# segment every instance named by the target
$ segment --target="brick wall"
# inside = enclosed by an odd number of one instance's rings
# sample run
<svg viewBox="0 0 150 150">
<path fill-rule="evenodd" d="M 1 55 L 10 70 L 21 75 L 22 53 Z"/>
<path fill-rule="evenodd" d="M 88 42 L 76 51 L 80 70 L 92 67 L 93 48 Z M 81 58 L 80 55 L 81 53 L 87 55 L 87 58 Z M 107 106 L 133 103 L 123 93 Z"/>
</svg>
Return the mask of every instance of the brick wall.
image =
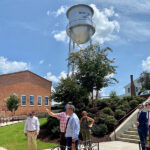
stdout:
<svg viewBox="0 0 150 150">
<path fill-rule="evenodd" d="M 44 88 L 44 83 L 45 81 L 41 83 L 41 85 L 38 79 L 38 78 L 32 76 L 36 82 L 36 83 L 38 82 L 40 84 L 35 84 L 34 82 L 17 82 L 15 85 L 14 83 L 11 85 L 0 86 L 0 109 L 2 109 L 6 104 L 5 99 L 10 96 L 10 95 L 16 93 L 19 98 L 20 101 L 18 109 L 15 114 L 18 115 L 23 115 L 27 114 L 32 111 L 34 110 L 36 112 L 45 112 L 45 107 L 49 108 L 49 106 L 45 106 L 44 103 L 44 97 L 46 96 L 50 96 L 51 86 L 50 82 L 49 81 L 49 85 L 46 83 Z M 21 95 L 26 95 L 26 106 L 21 106 Z M 38 106 L 37 103 L 37 96 L 42 96 L 42 106 Z M 30 106 L 30 95 L 34 95 L 34 106 Z M 8 111 L 6 111 L 6 115 L 10 115 L 12 114 Z"/>
</svg>

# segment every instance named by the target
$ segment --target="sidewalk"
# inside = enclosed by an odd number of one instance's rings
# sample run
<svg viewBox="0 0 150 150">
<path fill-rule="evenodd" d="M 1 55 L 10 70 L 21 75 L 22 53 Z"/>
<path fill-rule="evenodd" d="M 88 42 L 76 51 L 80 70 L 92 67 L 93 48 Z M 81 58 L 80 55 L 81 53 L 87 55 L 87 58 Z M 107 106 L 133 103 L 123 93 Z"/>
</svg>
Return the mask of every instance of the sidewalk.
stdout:
<svg viewBox="0 0 150 150">
<path fill-rule="evenodd" d="M 99 146 L 100 150 L 139 150 L 139 146 L 140 145 L 126 142 L 117 141 L 113 141 L 111 142 L 105 142 L 99 143 Z M 46 150 L 52 150 L 50 149 L 43 149 Z M 96 147 L 95 150 L 97 149 Z"/>
<path fill-rule="evenodd" d="M 4 123 L 0 123 L 0 127 L 6 126 L 18 123 L 23 122 L 22 120 L 20 121 L 15 121 L 9 122 L 5 123 L 7 122 Z M 1 150 L 1 149 L 0 148 L 0 150 Z"/>
<path fill-rule="evenodd" d="M 100 150 L 139 150 L 139 146 L 140 145 L 126 142 L 117 141 L 114 141 L 110 142 L 104 142 L 100 143 Z"/>
<path fill-rule="evenodd" d="M 7 150 L 7 149 L 0 147 L 0 150 Z"/>
</svg>

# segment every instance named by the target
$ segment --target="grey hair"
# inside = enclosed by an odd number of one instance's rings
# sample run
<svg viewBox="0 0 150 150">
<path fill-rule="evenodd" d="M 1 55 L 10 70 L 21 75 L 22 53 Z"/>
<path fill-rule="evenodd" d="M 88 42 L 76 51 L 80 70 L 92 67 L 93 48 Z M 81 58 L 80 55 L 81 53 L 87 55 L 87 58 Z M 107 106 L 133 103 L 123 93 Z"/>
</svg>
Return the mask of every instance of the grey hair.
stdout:
<svg viewBox="0 0 150 150">
<path fill-rule="evenodd" d="M 73 110 L 73 112 L 75 112 L 75 108 L 74 105 L 69 105 L 69 107 L 68 108 Z"/>
</svg>

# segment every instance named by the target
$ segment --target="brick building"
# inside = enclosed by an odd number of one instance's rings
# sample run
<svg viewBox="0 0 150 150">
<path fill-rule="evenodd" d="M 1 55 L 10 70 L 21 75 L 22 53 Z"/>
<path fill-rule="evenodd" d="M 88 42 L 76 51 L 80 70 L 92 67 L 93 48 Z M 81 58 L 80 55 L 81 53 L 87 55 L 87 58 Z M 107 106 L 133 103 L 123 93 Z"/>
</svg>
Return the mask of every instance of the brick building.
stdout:
<svg viewBox="0 0 150 150">
<path fill-rule="evenodd" d="M 0 75 L 0 116 L 4 116 L 11 115 L 10 111 L 7 111 L 6 104 L 6 100 L 10 95 L 14 94 L 18 96 L 19 100 L 19 106 L 16 112 L 15 111 L 15 115 L 25 115 L 32 111 L 32 110 L 36 112 L 45 112 L 45 107 L 49 108 L 49 99 L 48 99 L 51 93 L 51 90 L 52 82 L 47 80 L 46 79 L 35 74 L 29 71 L 21 71 L 23 72 L 19 72 L 13 73 Z"/>
</svg>

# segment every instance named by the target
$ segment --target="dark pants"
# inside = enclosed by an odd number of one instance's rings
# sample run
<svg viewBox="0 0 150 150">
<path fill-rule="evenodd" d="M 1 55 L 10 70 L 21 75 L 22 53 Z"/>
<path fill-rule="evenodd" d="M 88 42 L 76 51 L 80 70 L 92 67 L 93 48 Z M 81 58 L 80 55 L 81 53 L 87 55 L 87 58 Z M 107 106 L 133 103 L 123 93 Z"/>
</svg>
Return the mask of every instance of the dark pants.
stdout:
<svg viewBox="0 0 150 150">
<path fill-rule="evenodd" d="M 141 144 L 142 150 L 146 150 L 145 145 L 146 147 L 146 139 L 145 135 L 144 135 L 142 130 L 138 129 L 138 132 Z"/>
<path fill-rule="evenodd" d="M 65 137 L 65 133 L 63 132 L 61 132 L 60 135 L 60 146 L 61 150 L 65 150 L 65 149 L 67 142 Z"/>
<path fill-rule="evenodd" d="M 71 150 L 72 148 L 72 137 L 67 137 L 67 142 L 68 150 Z M 76 150 L 78 150 L 78 140 L 76 140 L 75 145 Z"/>
</svg>

